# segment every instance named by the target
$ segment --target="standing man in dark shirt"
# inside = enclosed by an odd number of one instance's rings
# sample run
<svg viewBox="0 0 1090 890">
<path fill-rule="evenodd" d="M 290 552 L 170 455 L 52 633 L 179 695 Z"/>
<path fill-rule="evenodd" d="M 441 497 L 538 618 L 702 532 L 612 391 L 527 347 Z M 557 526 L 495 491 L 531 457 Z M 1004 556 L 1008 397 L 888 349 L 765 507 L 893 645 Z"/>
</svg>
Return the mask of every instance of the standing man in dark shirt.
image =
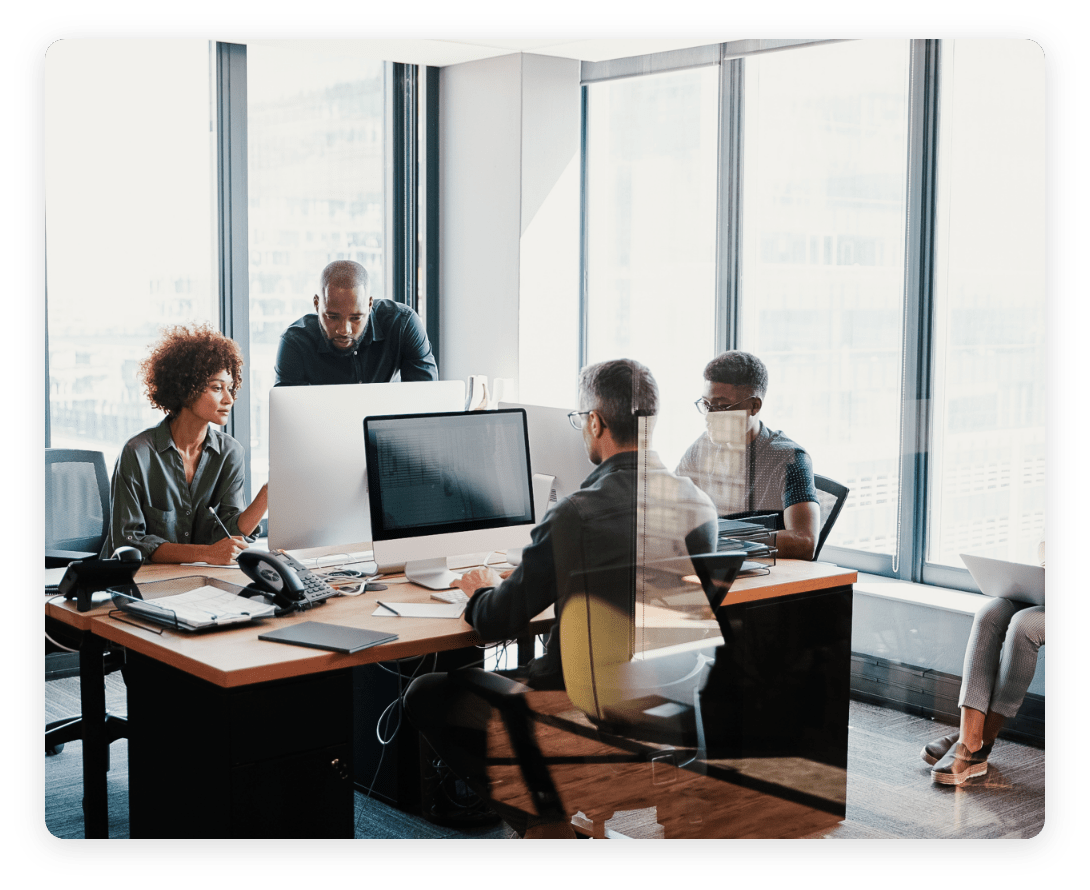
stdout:
<svg viewBox="0 0 1090 890">
<path fill-rule="evenodd" d="M 404 381 L 433 381 L 438 379 L 437 367 L 423 323 L 413 309 L 390 300 L 375 301 L 369 294 L 368 275 L 363 265 L 341 259 L 326 266 L 321 275 L 320 294 L 313 297 L 316 314 L 305 315 L 287 328 L 281 337 L 275 364 L 275 386 L 371 383 L 389 382 L 396 379 Z"/>
</svg>

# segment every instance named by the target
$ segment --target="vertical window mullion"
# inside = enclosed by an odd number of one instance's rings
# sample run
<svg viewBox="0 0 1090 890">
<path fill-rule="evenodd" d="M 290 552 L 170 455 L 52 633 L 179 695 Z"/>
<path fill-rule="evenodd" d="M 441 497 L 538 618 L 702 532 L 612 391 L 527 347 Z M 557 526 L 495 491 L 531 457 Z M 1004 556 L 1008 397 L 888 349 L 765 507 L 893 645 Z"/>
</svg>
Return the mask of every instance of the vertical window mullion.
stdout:
<svg viewBox="0 0 1090 890">
<path fill-rule="evenodd" d="M 933 302 L 933 271 L 935 223 L 939 49 L 938 40 L 913 40 L 910 48 L 908 152 L 904 343 L 902 385 L 901 476 L 896 575 L 904 580 L 921 581 L 926 547 L 927 481 L 932 403 Z"/>
<path fill-rule="evenodd" d="M 718 159 L 719 187 L 717 218 L 717 283 L 715 328 L 716 334 L 715 353 L 737 348 L 739 339 L 739 306 L 741 255 L 741 229 L 744 102 L 744 58 L 723 61 L 720 66 L 720 110 Z"/>
<path fill-rule="evenodd" d="M 247 212 L 248 189 L 246 47 L 238 44 L 216 43 L 217 155 L 217 220 L 218 224 L 220 327 L 223 333 L 238 343 L 246 365 L 250 365 L 249 322 L 248 217 Z M 244 445 L 245 459 L 244 497 L 249 502 L 251 473 L 250 460 L 250 389 L 244 386 L 238 395 L 226 431 Z"/>
<path fill-rule="evenodd" d="M 439 82 L 439 67 L 429 66 L 425 69 L 424 99 L 425 107 L 425 129 L 423 150 L 425 219 L 423 237 L 425 291 L 423 313 L 426 329 L 437 363 L 441 362 L 440 343 L 439 255 Z"/>
<path fill-rule="evenodd" d="M 387 292 L 390 298 L 406 304 L 415 310 L 419 309 L 417 288 L 418 274 L 416 208 L 418 175 L 417 160 L 417 66 L 400 63 L 387 63 L 388 88 L 387 139 L 387 231 L 385 239 L 388 262 L 389 285 Z"/>
</svg>

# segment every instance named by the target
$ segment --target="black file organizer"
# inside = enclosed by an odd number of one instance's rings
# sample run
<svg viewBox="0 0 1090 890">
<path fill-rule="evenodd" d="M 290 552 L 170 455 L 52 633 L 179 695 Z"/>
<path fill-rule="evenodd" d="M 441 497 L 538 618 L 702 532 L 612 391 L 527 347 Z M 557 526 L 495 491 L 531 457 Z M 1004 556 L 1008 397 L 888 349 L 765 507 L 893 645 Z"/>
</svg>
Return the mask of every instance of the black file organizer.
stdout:
<svg viewBox="0 0 1090 890">
<path fill-rule="evenodd" d="M 252 592 L 239 585 L 211 576 L 194 576 L 183 578 L 162 580 L 140 584 L 133 583 L 108 589 L 116 610 L 174 630 L 183 630 L 189 632 L 211 630 L 220 627 L 230 627 L 247 622 L 243 621 L 224 622 L 200 628 L 194 628 L 179 621 L 174 611 L 165 607 L 155 607 L 155 599 L 187 592 L 208 585 L 243 597 Z"/>
<path fill-rule="evenodd" d="M 758 574 L 767 574 L 769 568 L 776 564 L 776 542 L 777 532 L 774 525 L 776 518 L 774 514 L 769 516 L 759 516 L 749 517 L 745 520 L 720 520 L 720 530 L 717 545 L 717 552 L 723 552 L 738 549 L 745 551 L 747 563 L 756 563 L 765 569 Z M 758 571 L 756 566 L 744 566 L 740 574 L 744 576 Z"/>
</svg>

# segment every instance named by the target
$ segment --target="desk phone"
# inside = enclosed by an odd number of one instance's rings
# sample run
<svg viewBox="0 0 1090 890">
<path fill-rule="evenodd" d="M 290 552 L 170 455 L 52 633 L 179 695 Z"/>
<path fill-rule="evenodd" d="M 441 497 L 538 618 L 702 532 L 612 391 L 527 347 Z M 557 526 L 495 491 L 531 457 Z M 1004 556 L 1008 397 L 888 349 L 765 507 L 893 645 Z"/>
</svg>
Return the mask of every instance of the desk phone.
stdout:
<svg viewBox="0 0 1090 890">
<path fill-rule="evenodd" d="M 256 550 L 245 550 L 236 557 L 239 567 L 254 582 L 248 587 L 256 592 L 269 595 L 278 608 L 278 614 L 284 614 L 291 611 L 308 609 L 321 604 L 330 597 L 337 595 L 337 591 L 322 579 L 285 552 L 274 553 Z"/>
</svg>

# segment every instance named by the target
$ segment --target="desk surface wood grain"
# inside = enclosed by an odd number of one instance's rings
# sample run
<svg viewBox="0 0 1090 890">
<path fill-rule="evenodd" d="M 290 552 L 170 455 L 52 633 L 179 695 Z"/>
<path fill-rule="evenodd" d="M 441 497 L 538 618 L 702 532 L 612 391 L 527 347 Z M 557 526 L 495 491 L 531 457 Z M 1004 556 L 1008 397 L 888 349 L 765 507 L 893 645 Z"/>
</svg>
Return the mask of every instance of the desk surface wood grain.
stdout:
<svg viewBox="0 0 1090 890">
<path fill-rule="evenodd" d="M 413 584 L 391 580 L 387 590 L 350 597 L 339 597 L 308 611 L 231 628 L 202 632 L 187 632 L 137 626 L 138 622 L 117 612 L 106 595 L 95 595 L 96 608 L 80 614 L 72 601 L 47 599 L 46 614 L 80 630 L 89 630 L 99 636 L 215 684 L 227 688 L 461 648 L 483 642 L 463 619 L 419 619 L 372 615 L 378 602 L 432 602 L 430 592 Z M 765 576 L 736 580 L 727 602 L 740 603 L 853 584 L 857 573 L 830 564 L 782 560 Z M 259 633 L 305 620 L 398 633 L 399 640 L 349 655 L 259 640 Z M 206 574 L 242 585 L 249 580 L 237 569 L 149 564 L 139 570 L 137 583 Z M 533 620 L 529 630 L 536 634 L 548 630 L 552 622 L 552 609 Z"/>
</svg>

